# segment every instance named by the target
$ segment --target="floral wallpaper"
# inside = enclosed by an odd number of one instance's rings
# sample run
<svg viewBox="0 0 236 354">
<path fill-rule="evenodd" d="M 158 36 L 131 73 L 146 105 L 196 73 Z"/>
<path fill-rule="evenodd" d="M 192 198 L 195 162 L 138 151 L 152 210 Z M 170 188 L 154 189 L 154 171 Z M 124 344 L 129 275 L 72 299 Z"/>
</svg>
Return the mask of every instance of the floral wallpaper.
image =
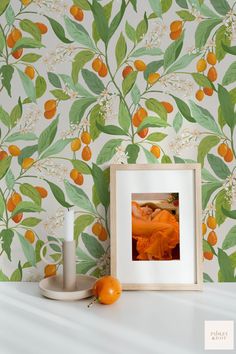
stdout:
<svg viewBox="0 0 236 354">
<path fill-rule="evenodd" d="M 61 264 L 53 265 L 60 259 L 64 209 L 75 205 L 74 237 L 77 244 L 77 272 L 93 274 L 98 277 L 109 272 L 109 164 L 114 163 L 180 163 L 199 162 L 202 166 L 202 218 L 204 277 L 205 282 L 234 282 L 236 263 L 236 142 L 235 130 L 236 76 L 236 6 L 234 1 L 220 0 L 57 0 L 0 0 L 0 226 L 0 281 L 34 281 L 61 271 Z M 51 264 L 45 266 L 40 256 L 40 250 L 47 241 L 54 241 L 48 247 L 46 256 Z"/>
</svg>

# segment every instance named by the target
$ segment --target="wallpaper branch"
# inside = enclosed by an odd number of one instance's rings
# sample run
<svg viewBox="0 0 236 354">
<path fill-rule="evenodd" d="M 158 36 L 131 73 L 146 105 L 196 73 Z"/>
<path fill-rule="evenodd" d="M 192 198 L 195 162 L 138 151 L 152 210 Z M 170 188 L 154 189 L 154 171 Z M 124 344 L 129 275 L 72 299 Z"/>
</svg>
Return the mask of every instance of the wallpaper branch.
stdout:
<svg viewBox="0 0 236 354">
<path fill-rule="evenodd" d="M 61 271 L 61 265 L 45 265 L 40 258 L 40 248 L 48 241 L 54 241 L 46 256 L 53 261 L 60 258 L 59 242 L 63 237 L 63 217 L 65 208 L 75 205 L 76 216 L 74 234 L 77 245 L 77 272 L 93 274 L 98 277 L 109 272 L 109 163 L 180 163 L 199 162 L 202 166 L 202 212 L 204 281 L 234 282 L 236 263 L 236 174 L 235 117 L 236 89 L 234 85 L 236 77 L 235 47 L 236 31 L 236 11 L 234 1 L 174 0 L 101 0 L 1 0 L 0 5 L 0 122 L 1 126 L 0 151 L 0 280 L 5 281 L 37 280 Z"/>
</svg>

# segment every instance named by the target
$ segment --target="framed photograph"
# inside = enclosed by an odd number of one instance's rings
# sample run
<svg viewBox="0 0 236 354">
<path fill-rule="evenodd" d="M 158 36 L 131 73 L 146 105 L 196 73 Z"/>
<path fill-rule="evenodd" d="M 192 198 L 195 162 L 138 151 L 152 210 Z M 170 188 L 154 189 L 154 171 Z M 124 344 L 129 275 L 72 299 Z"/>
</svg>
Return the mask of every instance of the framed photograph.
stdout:
<svg viewBox="0 0 236 354">
<path fill-rule="evenodd" d="M 202 256 L 201 213 L 201 169 L 199 164 L 141 164 L 131 165 L 111 165 L 111 274 L 120 280 L 124 290 L 202 290 Z"/>
</svg>

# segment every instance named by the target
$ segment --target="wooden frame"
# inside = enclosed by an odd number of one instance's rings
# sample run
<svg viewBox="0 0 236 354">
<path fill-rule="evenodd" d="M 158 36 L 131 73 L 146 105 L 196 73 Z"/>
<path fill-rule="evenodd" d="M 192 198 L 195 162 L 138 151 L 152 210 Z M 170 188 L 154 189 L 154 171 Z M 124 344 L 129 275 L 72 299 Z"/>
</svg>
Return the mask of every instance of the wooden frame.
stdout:
<svg viewBox="0 0 236 354">
<path fill-rule="evenodd" d="M 202 290 L 203 275 L 202 264 L 202 243 L 201 220 L 201 168 L 200 164 L 130 164 L 126 165 L 111 165 L 110 172 L 111 184 L 111 207 L 110 211 L 111 221 L 111 275 L 120 277 L 117 273 L 117 264 L 118 260 L 117 251 L 117 223 L 116 216 L 117 209 L 116 205 L 117 181 L 117 171 L 139 171 L 146 170 L 155 171 L 164 170 L 168 171 L 191 170 L 194 172 L 194 184 L 195 188 L 194 193 L 194 205 L 195 211 L 194 215 L 195 233 L 196 238 L 194 242 L 195 244 L 195 277 L 196 281 L 193 283 L 158 283 L 125 283 L 120 279 L 124 290 Z"/>
</svg>

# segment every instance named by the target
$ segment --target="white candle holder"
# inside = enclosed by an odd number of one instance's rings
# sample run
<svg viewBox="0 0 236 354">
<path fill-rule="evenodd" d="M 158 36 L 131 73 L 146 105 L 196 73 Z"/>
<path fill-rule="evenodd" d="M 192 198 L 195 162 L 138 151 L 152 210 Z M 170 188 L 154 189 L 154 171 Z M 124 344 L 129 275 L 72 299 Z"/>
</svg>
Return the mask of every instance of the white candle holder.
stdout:
<svg viewBox="0 0 236 354">
<path fill-rule="evenodd" d="M 59 264 L 63 258 L 63 275 L 57 275 L 46 278 L 40 281 L 39 286 L 41 294 L 46 297 L 51 299 L 69 301 L 73 300 L 77 300 L 85 298 L 92 296 L 92 288 L 94 284 L 97 279 L 95 277 L 86 275 L 76 275 L 76 246 L 75 241 L 64 241 L 63 243 L 59 242 L 62 249 L 62 257 L 58 261 L 53 263 L 48 261 L 44 256 L 44 250 L 48 245 L 53 244 L 59 244 L 53 241 L 49 241 L 41 248 L 40 252 L 41 258 L 45 263 L 50 264 Z"/>
</svg>

